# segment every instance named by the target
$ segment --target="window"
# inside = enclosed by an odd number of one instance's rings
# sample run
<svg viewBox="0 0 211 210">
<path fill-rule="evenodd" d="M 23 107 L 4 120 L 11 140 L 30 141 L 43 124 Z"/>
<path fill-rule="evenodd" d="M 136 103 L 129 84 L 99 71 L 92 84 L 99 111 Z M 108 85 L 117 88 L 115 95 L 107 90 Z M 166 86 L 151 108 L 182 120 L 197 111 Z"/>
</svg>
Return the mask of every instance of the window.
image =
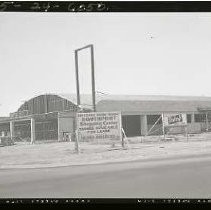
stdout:
<svg viewBox="0 0 211 210">
<path fill-rule="evenodd" d="M 187 114 L 187 123 L 191 123 L 191 114 Z"/>
<path fill-rule="evenodd" d="M 206 114 L 196 114 L 194 115 L 195 121 L 195 122 L 199 122 L 197 123 L 202 122 L 206 122 Z"/>
</svg>

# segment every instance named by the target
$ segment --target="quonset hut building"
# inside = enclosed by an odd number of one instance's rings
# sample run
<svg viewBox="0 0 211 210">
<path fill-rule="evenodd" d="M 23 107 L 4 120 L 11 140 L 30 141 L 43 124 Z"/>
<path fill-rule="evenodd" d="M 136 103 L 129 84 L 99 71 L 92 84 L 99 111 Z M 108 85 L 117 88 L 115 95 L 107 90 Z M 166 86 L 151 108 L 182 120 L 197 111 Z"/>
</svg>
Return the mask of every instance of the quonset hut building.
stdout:
<svg viewBox="0 0 211 210">
<path fill-rule="evenodd" d="M 96 96 L 97 102 L 96 110 L 100 112 L 121 111 L 122 115 L 122 125 L 128 137 L 136 136 L 147 135 L 149 130 L 155 123 L 158 120 L 162 113 L 184 113 L 187 115 L 188 131 L 190 133 L 199 133 L 211 129 L 211 97 L 159 96 L 141 96 L 107 95 Z M 47 94 L 37 96 L 23 103 L 16 112 L 11 113 L 9 117 L 4 117 L 0 118 L 0 136 L 10 136 L 14 138 L 25 139 L 29 139 L 29 141 L 40 140 L 63 140 L 67 133 L 69 138 L 71 138 L 74 132 L 76 125 L 75 118 L 76 114 L 79 109 L 76 104 L 76 96 L 72 94 Z M 84 112 L 90 111 L 91 100 L 91 96 L 83 95 L 81 97 L 84 104 Z M 152 135 L 157 135 L 162 133 L 162 122 L 161 118 L 151 132 Z M 168 131 L 171 133 L 180 133 L 180 127 Z"/>
<path fill-rule="evenodd" d="M 38 140 L 57 140 L 62 138 L 62 134 L 66 132 L 73 133 L 74 125 L 75 114 L 78 110 L 76 105 L 69 100 L 65 98 L 58 95 L 50 94 L 46 94 L 44 95 L 40 95 L 29 100 L 24 102 L 18 109 L 16 112 L 10 114 L 10 117 L 0 119 L 0 130 L 1 136 L 9 136 L 17 138 L 25 139 L 29 138 L 32 143 L 35 139 Z"/>
</svg>

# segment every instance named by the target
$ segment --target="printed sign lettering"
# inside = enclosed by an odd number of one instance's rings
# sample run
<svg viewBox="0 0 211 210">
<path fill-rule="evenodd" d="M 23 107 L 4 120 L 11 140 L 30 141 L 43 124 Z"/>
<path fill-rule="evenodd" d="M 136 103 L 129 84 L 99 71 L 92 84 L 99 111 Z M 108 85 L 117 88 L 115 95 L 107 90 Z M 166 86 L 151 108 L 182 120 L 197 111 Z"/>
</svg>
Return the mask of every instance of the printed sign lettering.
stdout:
<svg viewBox="0 0 211 210">
<path fill-rule="evenodd" d="M 163 116 L 163 120 L 164 126 L 182 125 L 186 125 L 187 123 L 187 121 L 186 114 L 178 113 L 180 114 L 164 114 Z"/>
<path fill-rule="evenodd" d="M 100 140 L 120 140 L 121 138 L 121 114 L 117 112 L 93 112 L 91 113 L 78 113 L 77 116 L 77 125 L 78 135 L 79 141 Z"/>
</svg>

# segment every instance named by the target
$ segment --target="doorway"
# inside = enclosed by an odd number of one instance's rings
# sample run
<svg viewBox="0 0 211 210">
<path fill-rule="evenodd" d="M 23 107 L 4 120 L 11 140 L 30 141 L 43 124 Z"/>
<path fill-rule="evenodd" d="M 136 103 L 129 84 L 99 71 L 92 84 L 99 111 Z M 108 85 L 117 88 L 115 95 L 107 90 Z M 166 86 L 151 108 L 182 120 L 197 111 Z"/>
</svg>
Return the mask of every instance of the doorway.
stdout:
<svg viewBox="0 0 211 210">
<path fill-rule="evenodd" d="M 129 137 L 140 136 L 141 134 L 141 126 L 140 115 L 125 115 L 127 116 L 122 116 L 122 126 L 124 130 L 127 137 Z"/>
</svg>

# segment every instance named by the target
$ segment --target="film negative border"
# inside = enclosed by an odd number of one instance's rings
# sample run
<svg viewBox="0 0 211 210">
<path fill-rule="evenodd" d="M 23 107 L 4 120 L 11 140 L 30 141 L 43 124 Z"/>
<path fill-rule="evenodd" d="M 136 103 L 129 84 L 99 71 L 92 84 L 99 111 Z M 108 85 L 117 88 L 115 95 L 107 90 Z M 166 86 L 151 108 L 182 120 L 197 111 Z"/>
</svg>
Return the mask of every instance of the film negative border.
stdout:
<svg viewBox="0 0 211 210">
<path fill-rule="evenodd" d="M 0 1 L 0 11 L 3 12 L 211 12 L 211 2 L 207 1 L 192 1 L 194 2 L 188 1 Z"/>
<path fill-rule="evenodd" d="M 101 198 L 85 198 L 87 199 L 79 198 L 58 198 L 60 199 L 54 198 L 55 199 L 49 198 L 33 198 L 29 199 L 23 198 L 24 199 L 18 198 L 19 199 L 12 198 L 14 199 L 8 198 L 9 199 L 5 198 L 6 199 L 0 199 L 0 205 L 3 204 L 70 204 L 68 205 L 75 204 L 79 204 L 77 205 L 84 204 L 86 205 L 91 204 L 134 204 L 138 205 L 147 204 L 211 204 L 211 199 L 172 199 L 174 198 L 168 199 L 142 199 L 144 198 L 138 199 L 139 198 L 133 199 L 121 199 L 109 198 L 105 199 Z"/>
</svg>

